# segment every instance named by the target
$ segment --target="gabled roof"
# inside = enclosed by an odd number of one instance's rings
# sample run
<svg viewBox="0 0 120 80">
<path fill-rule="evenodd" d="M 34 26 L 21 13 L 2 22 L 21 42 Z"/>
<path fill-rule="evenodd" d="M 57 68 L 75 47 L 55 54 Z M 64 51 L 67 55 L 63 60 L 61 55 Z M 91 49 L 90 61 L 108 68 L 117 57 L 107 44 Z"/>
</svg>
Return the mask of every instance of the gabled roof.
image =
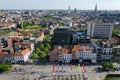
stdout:
<svg viewBox="0 0 120 80">
<path fill-rule="evenodd" d="M 80 51 L 90 51 L 92 49 L 87 45 L 74 45 L 71 51 L 71 52 L 75 53 L 73 52 Z"/>
<path fill-rule="evenodd" d="M 0 52 L 0 55 L 4 55 L 8 53 L 6 52 Z"/>
<path fill-rule="evenodd" d="M 14 56 L 24 56 L 30 52 L 30 49 L 28 48 L 20 52 L 15 53 Z"/>
<path fill-rule="evenodd" d="M 62 53 L 63 54 L 67 54 L 71 51 L 68 49 L 64 48 L 58 49 L 60 48 L 54 48 L 51 53 L 52 54 Z"/>
<path fill-rule="evenodd" d="M 25 42 L 24 44 L 28 45 L 35 44 L 33 42 Z"/>
<path fill-rule="evenodd" d="M 62 48 L 58 50 L 58 52 L 64 54 L 68 54 L 70 50 L 69 50 L 65 48 Z"/>
<path fill-rule="evenodd" d="M 113 44 L 117 43 L 117 40 L 113 39 L 115 38 L 111 38 L 106 41 L 102 41 L 102 44 L 106 45 L 107 44 Z"/>
</svg>

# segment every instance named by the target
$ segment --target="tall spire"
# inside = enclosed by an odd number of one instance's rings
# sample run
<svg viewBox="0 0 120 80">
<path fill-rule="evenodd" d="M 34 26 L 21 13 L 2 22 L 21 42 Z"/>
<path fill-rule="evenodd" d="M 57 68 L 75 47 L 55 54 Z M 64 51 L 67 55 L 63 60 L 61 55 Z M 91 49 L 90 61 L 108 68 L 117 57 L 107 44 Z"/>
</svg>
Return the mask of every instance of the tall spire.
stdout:
<svg viewBox="0 0 120 80">
<path fill-rule="evenodd" d="M 68 14 L 72 13 L 71 12 L 71 7 L 69 5 L 68 10 Z"/>
<path fill-rule="evenodd" d="M 97 13 L 97 3 L 95 6 L 95 13 Z"/>
<path fill-rule="evenodd" d="M 95 6 L 94 18 L 98 19 L 96 18 L 98 17 L 97 10 L 97 3 Z"/>
</svg>

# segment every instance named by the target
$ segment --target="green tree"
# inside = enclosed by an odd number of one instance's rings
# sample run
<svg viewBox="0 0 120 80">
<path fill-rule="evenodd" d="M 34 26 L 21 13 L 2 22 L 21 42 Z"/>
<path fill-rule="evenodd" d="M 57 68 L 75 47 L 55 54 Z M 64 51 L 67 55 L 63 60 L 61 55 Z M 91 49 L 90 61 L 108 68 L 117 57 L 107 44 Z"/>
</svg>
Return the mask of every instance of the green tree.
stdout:
<svg viewBox="0 0 120 80">
<path fill-rule="evenodd" d="M 40 56 L 40 58 L 44 59 L 46 57 L 46 53 L 44 52 L 42 52 Z"/>
<path fill-rule="evenodd" d="M 38 47 L 36 50 L 36 54 L 40 54 L 40 49 Z"/>
<path fill-rule="evenodd" d="M 39 50 L 44 50 L 45 47 L 43 43 L 41 43 L 39 47 L 41 49 Z"/>
<path fill-rule="evenodd" d="M 9 63 L 7 64 L 0 64 L 0 73 L 4 72 L 5 71 L 9 71 L 11 69 L 12 65 Z"/>
<path fill-rule="evenodd" d="M 102 66 L 105 71 L 113 71 L 114 70 L 114 66 L 112 62 L 104 62 L 103 61 Z"/>
<path fill-rule="evenodd" d="M 118 34 L 120 34 L 120 30 L 118 29 L 114 29 L 113 31 L 113 35 Z"/>
<path fill-rule="evenodd" d="M 45 46 L 49 49 L 51 48 L 51 45 L 49 43 Z"/>
<path fill-rule="evenodd" d="M 25 29 L 28 25 L 29 27 L 29 23 L 25 21 L 23 22 L 23 26 Z"/>
<path fill-rule="evenodd" d="M 60 21 L 58 23 L 60 26 L 64 26 L 64 22 Z"/>
<path fill-rule="evenodd" d="M 108 70 L 109 65 L 108 62 L 104 62 L 103 61 L 102 66 L 104 70 Z"/>
<path fill-rule="evenodd" d="M 43 16 L 45 18 L 51 18 L 52 16 L 48 14 Z"/>
<path fill-rule="evenodd" d="M 112 72 L 114 69 L 114 64 L 111 62 L 109 62 L 109 68 Z"/>
<path fill-rule="evenodd" d="M 47 52 L 50 50 L 47 48 L 48 47 L 44 48 L 44 51 L 47 55 Z"/>
<path fill-rule="evenodd" d="M 33 53 L 31 57 L 32 60 L 33 58 L 33 60 L 37 58 L 37 54 L 35 53 Z"/>
<path fill-rule="evenodd" d="M 13 31 L 11 30 L 2 30 L 4 31 L 0 31 L 0 34 L 4 35 L 7 34 L 11 33 Z"/>
<path fill-rule="evenodd" d="M 50 25 L 46 22 L 44 25 L 44 27 L 48 27 Z"/>
</svg>

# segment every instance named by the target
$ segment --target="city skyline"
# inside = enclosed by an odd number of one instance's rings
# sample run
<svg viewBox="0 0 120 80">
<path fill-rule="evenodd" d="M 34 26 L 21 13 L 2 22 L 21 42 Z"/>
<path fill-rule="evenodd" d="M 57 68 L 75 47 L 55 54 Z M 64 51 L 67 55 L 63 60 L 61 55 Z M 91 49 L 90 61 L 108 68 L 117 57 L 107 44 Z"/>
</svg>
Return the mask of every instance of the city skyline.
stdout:
<svg viewBox="0 0 120 80">
<path fill-rule="evenodd" d="M 90 1 L 86 0 L 88 1 L 84 0 L 74 0 L 76 1 L 72 0 L 58 0 L 60 1 L 56 0 L 18 0 L 20 1 L 16 0 L 11 0 L 10 2 L 7 0 L 0 0 L 0 9 L 68 9 L 68 6 L 71 6 L 71 9 L 78 8 L 76 9 L 83 10 L 94 10 L 96 3 L 98 7 L 98 10 L 120 10 L 120 4 L 119 6 L 120 0 L 115 0 L 117 1 L 111 0 L 103 0 L 105 1 L 101 0 L 88 0 Z"/>
</svg>

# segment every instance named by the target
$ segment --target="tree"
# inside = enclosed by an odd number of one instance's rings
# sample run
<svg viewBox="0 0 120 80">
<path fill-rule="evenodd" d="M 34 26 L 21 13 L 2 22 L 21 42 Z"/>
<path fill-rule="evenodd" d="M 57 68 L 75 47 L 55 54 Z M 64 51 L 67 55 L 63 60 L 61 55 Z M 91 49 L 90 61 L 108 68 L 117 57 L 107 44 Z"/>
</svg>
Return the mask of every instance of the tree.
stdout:
<svg viewBox="0 0 120 80">
<path fill-rule="evenodd" d="M 37 54 L 35 53 L 33 53 L 31 57 L 32 60 L 33 58 L 33 60 L 37 58 Z"/>
<path fill-rule="evenodd" d="M 118 29 L 114 29 L 113 31 L 113 35 L 118 34 L 120 34 L 120 30 Z"/>
<path fill-rule="evenodd" d="M 38 54 L 40 54 L 40 49 L 38 47 L 36 50 L 37 55 Z"/>
<path fill-rule="evenodd" d="M 23 22 L 23 26 L 25 29 L 28 25 L 29 27 L 29 23 L 25 21 Z"/>
<path fill-rule="evenodd" d="M 49 49 L 51 48 L 51 45 L 49 43 L 45 46 Z"/>
<path fill-rule="evenodd" d="M 114 66 L 112 62 L 104 62 L 103 61 L 102 66 L 105 71 L 113 71 L 114 70 Z"/>
<path fill-rule="evenodd" d="M 42 52 L 40 56 L 41 59 L 42 57 L 42 59 L 46 57 L 46 56 L 45 52 Z"/>
<path fill-rule="evenodd" d="M 114 64 L 111 62 L 109 62 L 109 67 L 112 72 L 114 69 Z"/>
<path fill-rule="evenodd" d="M 104 70 L 108 70 L 109 65 L 108 62 L 104 62 L 103 61 L 102 66 Z"/>
<path fill-rule="evenodd" d="M 46 22 L 43 27 L 48 27 L 50 25 Z"/>
<path fill-rule="evenodd" d="M 52 16 L 48 14 L 47 14 L 42 17 L 46 18 L 51 18 Z"/>
<path fill-rule="evenodd" d="M 39 47 L 41 49 L 39 50 L 44 50 L 44 44 L 42 42 Z"/>
<path fill-rule="evenodd" d="M 64 22 L 60 21 L 58 23 L 60 26 L 64 26 Z"/>
<path fill-rule="evenodd" d="M 48 47 L 44 48 L 44 52 L 46 53 L 50 50 L 47 48 Z"/>
<path fill-rule="evenodd" d="M 7 64 L 0 64 L 0 73 L 4 72 L 5 71 L 9 71 L 11 69 L 12 65 L 9 63 Z"/>
</svg>

